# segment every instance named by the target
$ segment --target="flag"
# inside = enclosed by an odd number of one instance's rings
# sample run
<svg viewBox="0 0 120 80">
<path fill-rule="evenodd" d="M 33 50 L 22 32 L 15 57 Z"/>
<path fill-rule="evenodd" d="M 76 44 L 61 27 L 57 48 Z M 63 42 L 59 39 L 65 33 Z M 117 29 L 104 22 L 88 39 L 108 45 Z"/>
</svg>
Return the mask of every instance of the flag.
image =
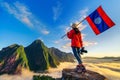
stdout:
<svg viewBox="0 0 120 80">
<path fill-rule="evenodd" d="M 109 17 L 102 8 L 100 5 L 95 11 L 88 16 L 87 15 L 86 19 L 91 27 L 92 29 L 95 33 L 97 35 L 105 31 L 115 25 L 115 24 Z"/>
</svg>

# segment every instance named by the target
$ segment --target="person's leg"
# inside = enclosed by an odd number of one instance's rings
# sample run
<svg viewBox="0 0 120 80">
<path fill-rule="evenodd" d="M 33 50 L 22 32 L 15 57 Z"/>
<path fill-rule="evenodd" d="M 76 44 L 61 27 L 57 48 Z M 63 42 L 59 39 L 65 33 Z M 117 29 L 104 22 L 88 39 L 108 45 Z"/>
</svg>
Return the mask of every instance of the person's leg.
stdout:
<svg viewBox="0 0 120 80">
<path fill-rule="evenodd" d="M 80 55 L 81 51 L 79 47 L 77 47 L 77 53 L 81 61 L 81 65 L 82 64 L 81 53 Z"/>
<path fill-rule="evenodd" d="M 77 60 L 79 64 L 82 64 L 82 62 L 77 49 L 76 47 L 72 47 L 72 52 L 73 50 L 74 55 Z"/>
<path fill-rule="evenodd" d="M 73 51 L 74 53 L 77 53 L 73 55 L 76 56 L 77 61 L 78 60 L 78 62 L 79 64 L 76 66 L 76 71 L 81 73 L 81 72 L 86 72 L 85 66 L 82 64 L 82 60 L 81 60 L 80 48 L 75 48 L 73 47 Z M 77 59 L 77 56 L 79 57 L 79 59 Z M 78 55 L 76 56 L 76 55 Z M 80 60 L 80 62 L 79 61 Z"/>
<path fill-rule="evenodd" d="M 81 50 L 78 46 L 77 48 L 77 52 L 81 60 Z"/>
</svg>

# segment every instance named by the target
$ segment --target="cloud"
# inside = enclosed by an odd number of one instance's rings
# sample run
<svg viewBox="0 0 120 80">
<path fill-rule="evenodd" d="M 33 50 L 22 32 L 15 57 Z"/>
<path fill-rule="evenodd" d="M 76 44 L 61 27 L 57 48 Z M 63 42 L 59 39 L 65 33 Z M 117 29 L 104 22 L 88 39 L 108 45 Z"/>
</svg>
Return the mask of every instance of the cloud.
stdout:
<svg viewBox="0 0 120 80">
<path fill-rule="evenodd" d="M 46 28 L 46 26 L 41 23 L 33 14 L 34 13 L 30 12 L 30 10 L 26 7 L 27 6 L 18 2 L 11 3 L 11 4 L 6 2 L 2 2 L 4 3 L 1 3 L 3 8 L 5 8 L 5 10 L 9 11 L 7 12 L 11 14 L 17 19 L 29 27 L 29 28 L 34 29 L 38 31 L 40 31 L 40 33 L 45 34 L 49 34 L 49 32 Z"/>
<path fill-rule="evenodd" d="M 49 34 L 49 31 L 44 29 L 41 31 L 43 34 Z"/>
<path fill-rule="evenodd" d="M 95 42 L 85 41 L 83 42 L 84 46 L 90 46 L 97 45 L 99 43 Z"/>
<path fill-rule="evenodd" d="M 21 19 L 22 21 L 23 22 L 28 25 L 28 26 L 33 27 L 33 25 L 30 20 L 26 17 L 25 17 Z"/>
<path fill-rule="evenodd" d="M 70 23 L 72 26 L 72 23 L 77 23 L 80 22 L 85 18 L 86 18 L 87 14 L 89 10 L 88 8 L 85 8 L 83 9 L 79 11 L 78 10 L 78 15 L 74 16 L 70 21 L 71 23 Z M 81 24 L 82 24 L 83 23 L 81 23 Z"/>
<path fill-rule="evenodd" d="M 83 40 L 86 36 L 87 35 L 82 33 L 81 36 L 82 34 L 82 38 Z"/>
<path fill-rule="evenodd" d="M 71 49 L 70 45 L 71 47 L 71 42 L 69 41 L 65 44 L 64 44 L 61 46 L 62 50 L 66 51 L 70 51 Z M 93 46 L 99 44 L 96 42 L 84 41 L 83 42 L 84 47 L 87 46 Z"/>
<path fill-rule="evenodd" d="M 33 26 L 32 22 L 30 18 L 32 18 L 29 16 L 33 16 L 31 14 L 31 12 L 29 12 L 29 10 L 23 5 L 18 2 L 16 2 L 12 4 L 10 4 L 6 2 L 4 2 L 3 5 L 7 10 L 10 14 L 11 14 L 16 18 L 25 24 L 29 26 L 28 27 L 32 28 Z"/>
<path fill-rule="evenodd" d="M 55 44 L 59 44 L 60 43 L 59 39 L 58 41 L 54 41 Z"/>
<path fill-rule="evenodd" d="M 66 43 L 66 44 L 62 46 L 62 48 L 67 49 L 69 49 L 71 44 L 70 42 L 68 43 Z"/>
<path fill-rule="evenodd" d="M 84 30 L 88 26 L 85 24 L 82 23 L 81 21 L 87 16 L 87 13 L 89 11 L 88 8 L 85 8 L 85 9 L 79 11 L 79 14 L 73 18 L 72 19 L 69 27 L 65 27 L 64 31 L 65 30 L 65 32 L 68 32 L 72 28 L 70 27 L 73 23 L 77 23 L 77 24 L 80 23 L 78 26 L 78 27 L 80 31 Z M 81 23 L 80 23 L 81 22 Z"/>
<path fill-rule="evenodd" d="M 86 8 L 82 10 L 80 10 L 79 14 L 80 12 L 80 18 L 81 16 L 80 20 L 84 19 L 87 15 L 87 13 L 89 10 L 90 9 Z"/>
<path fill-rule="evenodd" d="M 82 23 L 81 21 L 83 20 L 84 18 L 86 18 L 88 10 L 89 11 L 88 8 L 85 8 L 85 9 L 79 11 L 79 14 L 80 16 L 78 17 L 80 19 L 76 19 L 75 23 L 77 23 L 77 24 L 80 23 L 78 26 L 80 30 L 80 31 L 84 30 L 87 27 L 87 25 Z M 79 17 L 80 17 L 80 18 Z M 81 22 L 81 23 L 80 22 Z"/>
<path fill-rule="evenodd" d="M 54 44 L 59 44 L 64 42 L 64 40 L 61 39 L 53 41 Z"/>
<path fill-rule="evenodd" d="M 61 3 L 59 2 L 57 2 L 57 5 L 52 8 L 53 10 L 53 20 L 56 21 L 59 17 L 61 14 L 62 10 Z"/>
</svg>

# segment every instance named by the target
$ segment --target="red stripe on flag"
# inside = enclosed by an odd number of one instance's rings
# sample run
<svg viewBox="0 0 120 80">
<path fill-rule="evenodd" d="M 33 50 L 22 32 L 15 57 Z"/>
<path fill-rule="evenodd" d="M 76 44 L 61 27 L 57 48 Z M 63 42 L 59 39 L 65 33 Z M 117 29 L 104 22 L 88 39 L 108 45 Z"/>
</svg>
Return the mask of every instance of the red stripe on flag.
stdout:
<svg viewBox="0 0 120 80">
<path fill-rule="evenodd" d="M 88 17 L 90 16 L 86 17 L 86 19 L 89 23 L 89 24 L 97 36 L 100 32 L 93 22 L 92 21 L 90 17 Z"/>
<path fill-rule="evenodd" d="M 102 8 L 101 6 L 97 8 L 97 10 L 99 14 L 107 25 L 110 27 L 114 26 L 115 24 L 108 16 Z"/>
</svg>

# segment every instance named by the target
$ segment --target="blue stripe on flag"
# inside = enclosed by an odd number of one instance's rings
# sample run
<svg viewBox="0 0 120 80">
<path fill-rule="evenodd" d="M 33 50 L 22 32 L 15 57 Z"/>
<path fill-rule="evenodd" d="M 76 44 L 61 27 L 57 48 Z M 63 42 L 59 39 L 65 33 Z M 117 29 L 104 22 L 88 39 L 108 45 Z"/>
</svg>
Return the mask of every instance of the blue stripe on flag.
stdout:
<svg viewBox="0 0 120 80">
<path fill-rule="evenodd" d="M 100 16 L 98 12 L 97 11 L 96 9 L 92 14 L 89 15 L 89 16 L 98 29 L 100 32 L 103 32 L 109 28 L 107 24 L 106 24 Z"/>
</svg>

